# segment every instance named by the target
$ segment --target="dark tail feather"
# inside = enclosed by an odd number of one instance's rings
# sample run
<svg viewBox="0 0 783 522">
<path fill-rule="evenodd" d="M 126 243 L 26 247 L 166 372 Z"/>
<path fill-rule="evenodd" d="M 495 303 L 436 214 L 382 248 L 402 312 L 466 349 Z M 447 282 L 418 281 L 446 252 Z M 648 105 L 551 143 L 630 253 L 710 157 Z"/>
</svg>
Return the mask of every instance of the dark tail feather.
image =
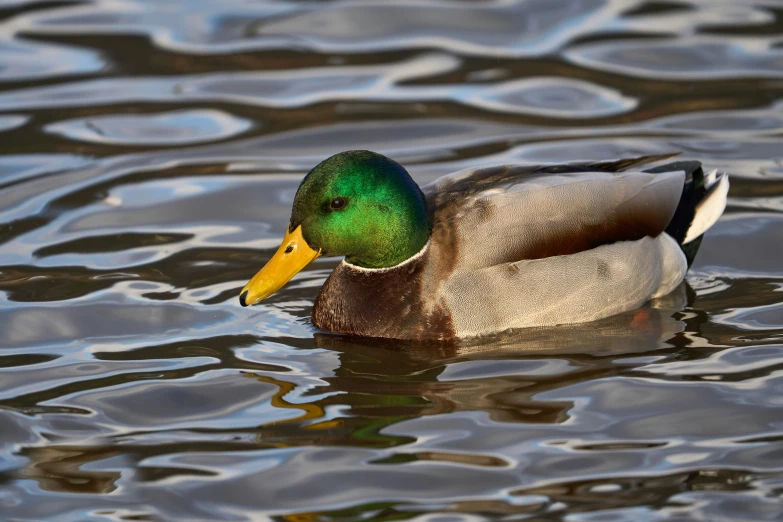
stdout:
<svg viewBox="0 0 783 522">
<path fill-rule="evenodd" d="M 670 172 L 680 170 L 685 171 L 686 175 L 685 183 L 679 204 L 671 221 L 664 231 L 680 244 L 690 267 L 698 251 L 701 241 L 701 236 L 683 245 L 689 228 L 695 217 L 697 205 L 706 195 L 705 178 L 700 161 L 680 161 L 645 170 L 645 172 L 654 173 Z"/>
</svg>

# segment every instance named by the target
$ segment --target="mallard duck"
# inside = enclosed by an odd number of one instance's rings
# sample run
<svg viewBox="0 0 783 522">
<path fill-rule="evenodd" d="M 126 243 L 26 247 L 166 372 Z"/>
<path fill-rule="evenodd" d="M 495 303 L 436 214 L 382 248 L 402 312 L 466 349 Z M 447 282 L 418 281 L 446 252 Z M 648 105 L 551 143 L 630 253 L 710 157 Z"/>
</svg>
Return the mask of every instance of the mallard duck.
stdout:
<svg viewBox="0 0 783 522">
<path fill-rule="evenodd" d="M 667 159 L 674 155 L 650 156 L 614 161 L 543 166 L 503 165 L 467 169 L 442 177 L 420 189 L 400 163 L 371 151 L 347 151 L 326 159 L 310 171 L 298 187 L 286 236 L 273 257 L 240 292 L 242 306 L 255 304 L 274 293 L 318 256 L 345 256 L 323 285 L 312 310 L 313 325 L 323 330 L 361 336 L 416 340 L 453 340 L 519 328 L 587 322 L 637 308 L 649 300 L 670 292 L 680 284 L 698 249 L 702 234 L 721 216 L 727 202 L 728 175 L 704 174 L 698 161 L 678 161 L 642 171 L 638 167 Z"/>
</svg>

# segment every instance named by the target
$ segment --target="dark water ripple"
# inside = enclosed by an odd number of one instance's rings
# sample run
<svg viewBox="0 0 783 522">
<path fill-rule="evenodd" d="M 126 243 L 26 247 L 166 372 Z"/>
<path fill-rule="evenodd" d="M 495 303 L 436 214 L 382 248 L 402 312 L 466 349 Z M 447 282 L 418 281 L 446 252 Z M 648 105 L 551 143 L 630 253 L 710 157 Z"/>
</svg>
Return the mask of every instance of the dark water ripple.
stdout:
<svg viewBox="0 0 783 522">
<path fill-rule="evenodd" d="M 83 521 L 147 520 L 434 521 L 532 520 L 577 522 L 691 520 L 778 521 L 783 511 L 783 10 L 776 0 L 647 2 L 626 0 L 424 1 L 389 2 L 14 0 L 0 2 L 0 520 Z M 729 208 L 707 236 L 686 284 L 671 295 L 634 311 L 589 325 L 525 331 L 447 347 L 364 341 L 316 332 L 308 320 L 314 297 L 335 262 L 320 259 L 265 305 L 246 310 L 236 304 L 236 292 L 276 248 L 302 173 L 331 153 L 352 148 L 370 148 L 396 157 L 422 183 L 463 167 L 507 161 L 568 161 L 676 151 L 732 175 Z"/>
</svg>

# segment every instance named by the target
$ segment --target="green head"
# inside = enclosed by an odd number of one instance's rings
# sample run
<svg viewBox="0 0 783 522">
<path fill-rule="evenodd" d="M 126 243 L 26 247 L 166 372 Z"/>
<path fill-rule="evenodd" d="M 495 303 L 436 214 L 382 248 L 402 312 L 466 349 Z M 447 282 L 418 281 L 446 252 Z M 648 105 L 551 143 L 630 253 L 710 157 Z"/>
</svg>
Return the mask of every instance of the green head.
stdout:
<svg viewBox="0 0 783 522">
<path fill-rule="evenodd" d="M 393 266 L 406 260 L 421 250 L 428 240 L 431 232 L 431 226 L 423 193 L 403 167 L 391 159 L 371 151 L 347 151 L 328 158 L 311 170 L 301 183 L 294 200 L 289 232 L 300 226 L 303 238 L 311 248 L 330 256 L 345 256 L 348 263 L 367 268 L 380 268 Z"/>
</svg>

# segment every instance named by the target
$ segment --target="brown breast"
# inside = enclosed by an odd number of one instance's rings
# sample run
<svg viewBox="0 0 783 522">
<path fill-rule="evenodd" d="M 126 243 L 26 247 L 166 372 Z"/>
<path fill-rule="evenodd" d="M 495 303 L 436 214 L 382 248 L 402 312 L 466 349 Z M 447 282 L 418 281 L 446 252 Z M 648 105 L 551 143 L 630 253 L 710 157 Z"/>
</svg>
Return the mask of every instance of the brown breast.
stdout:
<svg viewBox="0 0 783 522">
<path fill-rule="evenodd" d="M 316 327 L 333 332 L 372 337 L 421 340 L 430 339 L 454 339 L 455 335 L 449 312 L 434 294 L 435 290 L 428 282 L 434 265 L 428 262 L 431 253 L 428 249 L 423 255 L 397 268 L 379 271 L 369 271 L 357 269 L 342 262 L 327 279 L 316 300 L 312 315 L 313 322 Z"/>
</svg>

